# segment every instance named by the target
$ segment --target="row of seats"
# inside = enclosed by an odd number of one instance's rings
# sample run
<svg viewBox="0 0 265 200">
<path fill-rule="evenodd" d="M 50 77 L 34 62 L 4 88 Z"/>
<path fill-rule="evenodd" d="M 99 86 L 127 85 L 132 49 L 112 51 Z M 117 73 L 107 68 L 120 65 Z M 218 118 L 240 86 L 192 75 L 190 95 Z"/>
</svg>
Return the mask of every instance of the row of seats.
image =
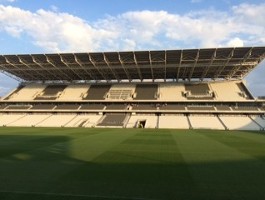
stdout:
<svg viewBox="0 0 265 200">
<path fill-rule="evenodd" d="M 225 82 L 197 83 L 192 84 L 190 83 L 185 84 L 183 83 L 166 83 L 130 84 L 132 83 L 124 84 L 77 84 L 63 85 L 65 84 L 57 85 L 49 85 L 33 83 L 18 88 L 5 98 L 5 100 L 24 100 L 22 101 L 31 100 L 59 100 L 63 101 L 84 100 L 129 100 L 133 99 L 138 100 L 191 100 L 215 100 L 213 99 L 222 100 L 244 100 L 253 98 L 243 83 L 239 81 L 229 81 Z M 227 88 L 229 88 L 229 94 L 226 92 Z"/>
<path fill-rule="evenodd" d="M 241 106 L 237 107 L 225 105 L 207 106 L 190 105 L 172 104 L 165 104 L 167 103 L 159 104 L 150 103 L 148 104 L 126 104 L 122 103 L 108 104 L 97 104 L 93 103 L 91 104 L 60 104 L 56 105 L 52 104 L 41 104 L 29 105 L 31 104 L 23 105 L 0 105 L 0 110 L 70 110 L 107 110 L 147 110 L 145 111 L 152 110 L 173 110 L 182 111 L 186 110 L 191 111 L 216 111 L 214 110 L 221 111 L 263 111 L 264 108 L 260 107 L 262 108 L 251 106 L 245 107 Z"/>
<path fill-rule="evenodd" d="M 96 125 L 98 121 L 102 116 L 103 115 L 93 114 L 80 115 L 74 114 L 40 114 L 37 113 L 33 114 L 0 114 L 0 126 L 11 126 L 30 127 L 34 126 L 35 127 L 91 127 Z"/>
<path fill-rule="evenodd" d="M 153 114 L 135 115 L 108 113 L 104 115 L 100 114 L 0 114 L 0 126 L 18 126 L 55 127 L 116 127 L 139 128 L 164 128 L 187 129 L 216 129 L 225 130 L 223 129 L 232 130 L 264 130 L 265 126 L 265 117 L 254 115 L 250 116 L 240 115 L 221 115 L 217 116 L 211 115 L 168 115 L 168 114 L 158 116 Z"/>
<path fill-rule="evenodd" d="M 105 126 L 110 127 L 108 126 L 114 127 L 119 126 L 117 127 L 122 126 L 123 126 L 127 115 L 125 114 L 106 114 L 102 120 L 102 121 L 97 124 L 97 126 Z"/>
</svg>

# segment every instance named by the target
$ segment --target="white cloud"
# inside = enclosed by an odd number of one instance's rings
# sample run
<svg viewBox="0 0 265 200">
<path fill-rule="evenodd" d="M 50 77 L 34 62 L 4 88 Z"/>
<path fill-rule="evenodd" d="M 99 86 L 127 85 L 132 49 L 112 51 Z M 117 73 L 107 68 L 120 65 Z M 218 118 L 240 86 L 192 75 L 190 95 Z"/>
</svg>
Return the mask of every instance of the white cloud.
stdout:
<svg viewBox="0 0 265 200">
<path fill-rule="evenodd" d="M 0 6 L 0 30 L 3 30 L 13 36 L 19 37 L 22 33 L 29 35 L 32 39 L 34 44 L 48 51 L 91 51 L 99 49 L 101 43 L 107 42 L 107 40 L 112 39 L 116 36 L 117 33 L 102 29 L 96 29 L 91 27 L 91 25 L 84 20 L 80 18 L 74 16 L 67 13 L 58 13 L 53 11 L 39 10 L 34 13 L 32 12 L 9 6 Z"/>
<path fill-rule="evenodd" d="M 254 4 L 248 4 L 244 3 L 233 7 L 232 10 L 235 14 L 240 22 L 242 23 L 246 22 L 244 23 L 255 25 L 260 25 L 264 27 L 265 25 L 265 20 L 264 22 L 265 16 L 265 11 L 264 13 L 265 3 L 259 4 L 260 5 Z"/>
<path fill-rule="evenodd" d="M 194 12 L 190 12 L 182 15 L 176 14 L 172 14 L 166 11 L 134 11 L 128 12 L 115 16 L 108 16 L 93 22 L 87 21 L 81 18 L 68 13 L 60 12 L 57 8 L 53 7 L 49 10 L 40 9 L 35 12 L 24 10 L 16 7 L 0 5 L 0 32 L 3 31 L 17 38 L 27 35 L 35 45 L 48 52 L 92 51 L 107 51 L 130 50 L 181 48 L 221 47 L 228 46 L 250 46 L 255 45 L 260 46 L 265 44 L 265 3 L 260 4 L 242 4 L 232 7 L 229 11 L 207 10 L 201 10 Z M 264 86 L 265 81 L 261 80 Z M 253 73 L 255 75 L 255 69 Z"/>
<path fill-rule="evenodd" d="M 243 47 L 244 45 L 244 41 L 237 37 L 236 38 L 232 38 L 232 39 L 228 41 L 227 46 L 230 47 Z"/>
<path fill-rule="evenodd" d="M 18 37 L 23 33 L 31 37 L 34 44 L 49 52 L 68 51 L 86 51 L 148 49 L 171 48 L 170 43 L 182 48 L 201 47 L 210 47 L 256 45 L 261 43 L 265 43 L 265 12 L 265 4 L 256 5 L 240 4 L 240 5 L 232 7 L 230 11 L 224 12 L 214 10 L 200 11 L 187 13 L 183 15 L 173 14 L 163 11 L 136 11 L 128 12 L 115 16 L 109 16 L 94 22 L 89 22 L 68 13 L 60 12 L 52 7 L 52 11 L 42 9 L 33 12 L 10 6 L 0 6 L 0 30 L 5 31 L 14 37 Z"/>
<path fill-rule="evenodd" d="M 231 12 L 223 12 L 215 10 L 205 10 L 187 13 L 183 15 L 173 14 L 163 11 L 138 11 L 128 12 L 115 16 L 109 16 L 94 22 L 90 22 L 70 14 L 61 12 L 56 9 L 48 10 L 41 9 L 33 12 L 10 6 L 0 6 L 0 30 L 4 31 L 15 37 L 25 34 L 31 37 L 34 44 L 49 52 L 68 51 L 134 50 L 141 49 L 149 49 L 168 48 L 170 43 L 182 48 L 203 47 L 257 45 L 265 42 L 265 11 L 265 4 L 255 5 L 241 4 L 231 8 Z"/>
</svg>

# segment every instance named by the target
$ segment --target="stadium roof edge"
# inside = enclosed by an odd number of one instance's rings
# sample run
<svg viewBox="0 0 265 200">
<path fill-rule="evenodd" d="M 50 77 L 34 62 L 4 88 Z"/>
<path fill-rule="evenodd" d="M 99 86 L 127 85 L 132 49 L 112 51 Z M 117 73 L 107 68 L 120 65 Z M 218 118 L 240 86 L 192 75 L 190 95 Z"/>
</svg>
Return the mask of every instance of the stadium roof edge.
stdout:
<svg viewBox="0 0 265 200">
<path fill-rule="evenodd" d="M 265 45 L 258 47 L 243 47 L 221 48 L 182 49 L 176 50 L 129 51 L 105 52 L 69 53 L 35 54 L 0 55 L 0 70 L 4 73 L 12 77 L 22 81 L 70 81 L 87 80 L 98 81 L 103 80 L 107 81 L 114 80 L 143 80 L 148 79 L 155 80 L 160 79 L 167 80 L 171 79 L 177 81 L 182 80 L 186 80 L 190 81 L 196 79 L 200 80 L 209 79 L 242 79 L 262 61 L 265 57 Z"/>
</svg>

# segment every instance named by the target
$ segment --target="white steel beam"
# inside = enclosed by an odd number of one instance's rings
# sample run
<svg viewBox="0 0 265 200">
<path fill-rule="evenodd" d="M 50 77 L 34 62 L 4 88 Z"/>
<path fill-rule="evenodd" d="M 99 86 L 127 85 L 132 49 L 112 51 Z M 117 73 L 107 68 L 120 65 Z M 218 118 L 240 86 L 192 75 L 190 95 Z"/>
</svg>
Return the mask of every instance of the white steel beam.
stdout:
<svg viewBox="0 0 265 200">
<path fill-rule="evenodd" d="M 45 57 L 47 62 L 51 65 L 56 69 L 59 71 L 64 75 L 66 75 L 64 76 L 68 78 L 65 80 L 70 80 L 71 82 L 72 78 L 70 77 L 56 66 L 47 56 L 47 55 L 44 54 Z"/>
<path fill-rule="evenodd" d="M 152 60 L 151 53 L 149 50 L 148 54 L 150 65 L 151 75 L 153 82 L 154 80 L 154 76 L 153 71 Z"/>
<path fill-rule="evenodd" d="M 27 64 L 18 56 L 19 62 L 26 66 L 31 70 L 29 71 L 36 71 L 37 74 L 44 78 L 43 80 L 45 80 L 45 75 L 44 74 L 39 72 L 38 70 L 34 70 L 31 66 Z"/>
<path fill-rule="evenodd" d="M 58 79 L 61 77 L 58 78 L 59 77 L 53 74 L 55 73 L 52 73 L 49 69 L 45 69 L 44 65 L 43 67 L 42 64 L 38 61 L 37 60 L 34 56 L 35 55 L 30 55 L 34 63 L 42 69 L 47 72 L 54 77 L 55 77 Z"/>
<path fill-rule="evenodd" d="M 178 65 L 177 72 L 176 81 L 178 82 L 179 81 L 180 69 L 182 64 L 183 54 L 183 50 L 181 50 L 180 55 L 180 59 Z"/>
<path fill-rule="evenodd" d="M 209 70 L 212 66 L 215 59 L 216 58 L 217 48 L 216 48 L 212 55 L 210 63 L 206 68 L 205 66 L 205 69 L 202 74 L 201 79 L 201 81 L 203 81 Z"/>
<path fill-rule="evenodd" d="M 120 81 L 120 79 L 113 69 L 112 68 L 110 63 L 105 54 L 106 53 L 103 53 L 103 57 L 106 64 L 116 79 L 116 80 Z"/>
<path fill-rule="evenodd" d="M 67 62 L 65 62 L 65 61 L 61 54 L 58 54 L 62 63 L 66 65 L 69 69 L 71 71 L 78 77 L 79 77 L 80 80 L 84 80 L 83 79 L 79 74 L 74 71 L 74 69 L 73 69 L 69 66 Z"/>
<path fill-rule="evenodd" d="M 193 66 L 191 70 L 188 78 L 189 80 L 190 81 L 194 72 L 194 70 L 197 64 L 199 58 L 200 50 L 199 48 L 197 51 L 197 52 L 194 62 Z"/>
<path fill-rule="evenodd" d="M 226 77 L 229 78 L 233 77 L 236 73 L 243 65 L 246 61 L 252 54 L 253 46 L 244 56 L 242 60 L 241 60 L 239 65 L 233 67 L 233 70 L 232 68 L 231 73 Z M 243 76 L 240 77 L 243 78 Z"/>
<path fill-rule="evenodd" d="M 86 69 L 82 62 L 77 58 L 75 54 L 73 54 L 75 61 L 84 71 L 91 79 L 96 80 L 94 79 L 96 78 L 91 75 L 91 71 L 88 69 Z"/>
<path fill-rule="evenodd" d="M 20 72 L 21 71 L 24 73 L 24 71 L 19 68 L 19 67 L 14 64 L 5 56 L 4 57 L 7 63 L 15 68 L 16 68 L 16 70 Z M 27 72 L 25 74 L 29 75 L 29 78 L 30 76 L 33 81 L 34 79 L 34 77 L 31 73 Z M 12 71 L 11 69 L 10 71 Z"/>
<path fill-rule="evenodd" d="M 139 76 L 139 78 L 142 82 L 143 78 L 139 67 L 136 57 L 135 52 L 133 52 L 134 61 L 136 66 L 137 71 Z"/>
<path fill-rule="evenodd" d="M 124 67 L 124 63 L 122 59 L 121 60 L 121 56 L 119 52 L 118 55 L 119 61 L 126 75 L 128 80 L 129 80 L 130 83 L 132 79 L 131 78 L 125 66 Z"/>
<path fill-rule="evenodd" d="M 234 54 L 235 48 L 233 48 L 230 52 L 230 53 L 227 59 L 226 60 L 225 64 L 222 66 L 221 67 L 214 76 L 213 78 L 215 79 L 218 78 L 228 64 L 232 58 Z"/>
<path fill-rule="evenodd" d="M 108 79 L 106 77 L 100 70 L 93 59 L 89 53 L 88 52 L 88 56 L 90 61 L 94 67 L 104 79 L 104 80 L 108 81 Z"/>
</svg>

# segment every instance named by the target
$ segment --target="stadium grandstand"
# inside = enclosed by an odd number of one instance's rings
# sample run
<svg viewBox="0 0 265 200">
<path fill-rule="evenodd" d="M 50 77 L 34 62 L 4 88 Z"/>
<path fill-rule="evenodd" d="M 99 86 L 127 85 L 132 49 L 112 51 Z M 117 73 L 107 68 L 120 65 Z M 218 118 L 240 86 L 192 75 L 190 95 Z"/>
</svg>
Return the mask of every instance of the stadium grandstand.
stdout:
<svg viewBox="0 0 265 200">
<path fill-rule="evenodd" d="M 106 127 L 129 128 L 157 128 L 190 129 L 251 130 L 265 130 L 265 98 L 255 98 L 247 88 L 244 79 L 265 57 L 265 47 L 241 47 L 236 48 L 187 49 L 181 50 L 114 52 L 82 53 L 41 54 L 19 55 L 0 55 L 0 68 L 1 72 L 19 81 L 19 86 L 0 99 L 0 126 L 28 127 Z"/>
</svg>

